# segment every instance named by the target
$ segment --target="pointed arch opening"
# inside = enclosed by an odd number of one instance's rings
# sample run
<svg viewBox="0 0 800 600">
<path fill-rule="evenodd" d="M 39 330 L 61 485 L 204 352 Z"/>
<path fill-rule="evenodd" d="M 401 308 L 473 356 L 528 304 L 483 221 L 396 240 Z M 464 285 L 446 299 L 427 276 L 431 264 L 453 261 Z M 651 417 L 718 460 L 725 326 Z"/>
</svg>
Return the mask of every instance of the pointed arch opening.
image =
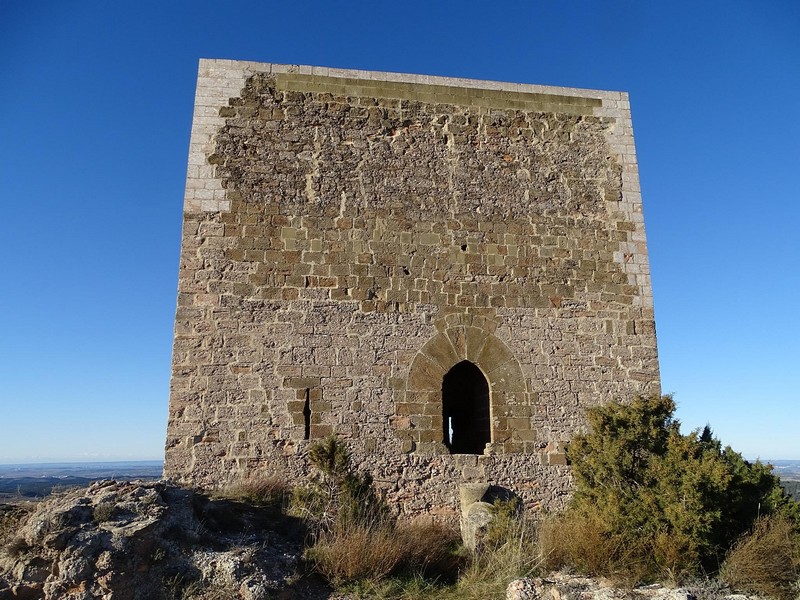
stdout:
<svg viewBox="0 0 800 600">
<path fill-rule="evenodd" d="M 490 395 L 488 382 L 479 368 L 470 361 L 464 360 L 454 366 L 444 375 L 442 386 L 443 440 L 451 454 L 483 454 L 485 447 L 491 440 Z"/>
</svg>

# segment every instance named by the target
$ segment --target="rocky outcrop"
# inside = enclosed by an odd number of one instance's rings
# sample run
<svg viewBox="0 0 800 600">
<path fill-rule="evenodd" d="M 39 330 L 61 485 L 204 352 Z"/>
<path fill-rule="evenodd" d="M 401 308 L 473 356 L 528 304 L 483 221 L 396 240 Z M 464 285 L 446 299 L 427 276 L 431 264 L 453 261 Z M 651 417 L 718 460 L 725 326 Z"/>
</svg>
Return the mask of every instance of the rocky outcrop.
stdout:
<svg viewBox="0 0 800 600">
<path fill-rule="evenodd" d="M 756 596 L 734 594 L 729 590 L 721 589 L 710 584 L 673 588 L 658 584 L 643 586 L 631 589 L 614 587 L 605 581 L 561 573 L 554 573 L 545 578 L 525 578 L 512 581 L 507 587 L 506 600 L 759 600 Z"/>
<path fill-rule="evenodd" d="M 4 515 L 4 544 L 0 554 L 0 598 L 37 598 L 67 600 L 103 599 L 108 600 L 179 598 L 264 598 L 276 590 L 291 588 L 286 581 L 296 577 L 296 570 L 302 551 L 302 536 L 297 524 L 276 512 L 229 500 L 213 500 L 203 495 L 162 483 L 139 483 L 100 481 L 84 489 L 53 496 L 38 505 L 27 514 Z"/>
</svg>

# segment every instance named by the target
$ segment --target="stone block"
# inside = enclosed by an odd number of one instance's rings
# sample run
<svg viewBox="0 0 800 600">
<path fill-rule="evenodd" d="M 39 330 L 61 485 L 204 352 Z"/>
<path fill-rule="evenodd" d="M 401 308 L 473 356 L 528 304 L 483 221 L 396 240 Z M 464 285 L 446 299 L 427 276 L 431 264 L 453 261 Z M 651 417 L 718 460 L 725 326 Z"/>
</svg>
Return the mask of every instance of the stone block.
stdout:
<svg viewBox="0 0 800 600">
<path fill-rule="evenodd" d="M 444 369 L 439 364 L 422 354 L 418 354 L 413 361 L 406 387 L 410 390 L 434 390 L 440 387 L 442 379 L 445 373 Z"/>
<path fill-rule="evenodd" d="M 422 348 L 422 352 L 430 359 L 437 364 L 443 369 L 448 370 L 461 359 L 457 354 L 450 341 L 446 336 L 437 336 L 432 339 Z"/>
</svg>

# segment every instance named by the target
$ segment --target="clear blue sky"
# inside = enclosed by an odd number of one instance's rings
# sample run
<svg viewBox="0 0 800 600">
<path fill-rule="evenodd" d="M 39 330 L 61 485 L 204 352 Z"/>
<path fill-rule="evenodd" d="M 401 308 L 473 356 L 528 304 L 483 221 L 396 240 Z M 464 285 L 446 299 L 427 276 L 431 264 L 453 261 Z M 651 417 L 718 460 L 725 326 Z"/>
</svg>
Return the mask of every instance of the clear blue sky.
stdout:
<svg viewBox="0 0 800 600">
<path fill-rule="evenodd" d="M 675 394 L 685 431 L 710 423 L 721 440 L 750 457 L 800 459 L 800 243 L 800 4 L 795 0 L 745 1 L 532 0 L 495 3 L 418 1 L 279 2 L 50 1 L 0 0 L 0 183 L 3 268 L 0 298 L 0 461 L 161 458 L 165 433 L 183 193 L 197 63 L 200 57 L 318 65 L 629 91 L 631 96 L 653 280 L 663 389 Z"/>
</svg>

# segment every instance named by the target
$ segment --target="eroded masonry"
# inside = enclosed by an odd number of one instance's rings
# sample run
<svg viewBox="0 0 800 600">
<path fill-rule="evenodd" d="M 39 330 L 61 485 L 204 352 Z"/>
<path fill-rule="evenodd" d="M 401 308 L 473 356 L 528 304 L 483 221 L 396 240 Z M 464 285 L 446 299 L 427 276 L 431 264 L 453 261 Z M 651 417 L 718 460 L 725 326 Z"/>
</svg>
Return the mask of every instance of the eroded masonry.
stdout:
<svg viewBox="0 0 800 600">
<path fill-rule="evenodd" d="M 585 425 L 585 408 L 611 400 L 660 392 L 650 278 L 628 97 L 622 93 L 419 76 L 203 59 L 200 65 L 185 200 L 165 474 L 182 482 L 211 487 L 251 474 L 277 474 L 296 484 L 308 476 L 307 450 L 312 442 L 333 433 L 346 440 L 358 467 L 371 473 L 380 489 L 405 513 L 456 514 L 461 483 L 484 482 L 517 492 L 531 509 L 562 507 L 570 486 L 563 446 Z"/>
</svg>

